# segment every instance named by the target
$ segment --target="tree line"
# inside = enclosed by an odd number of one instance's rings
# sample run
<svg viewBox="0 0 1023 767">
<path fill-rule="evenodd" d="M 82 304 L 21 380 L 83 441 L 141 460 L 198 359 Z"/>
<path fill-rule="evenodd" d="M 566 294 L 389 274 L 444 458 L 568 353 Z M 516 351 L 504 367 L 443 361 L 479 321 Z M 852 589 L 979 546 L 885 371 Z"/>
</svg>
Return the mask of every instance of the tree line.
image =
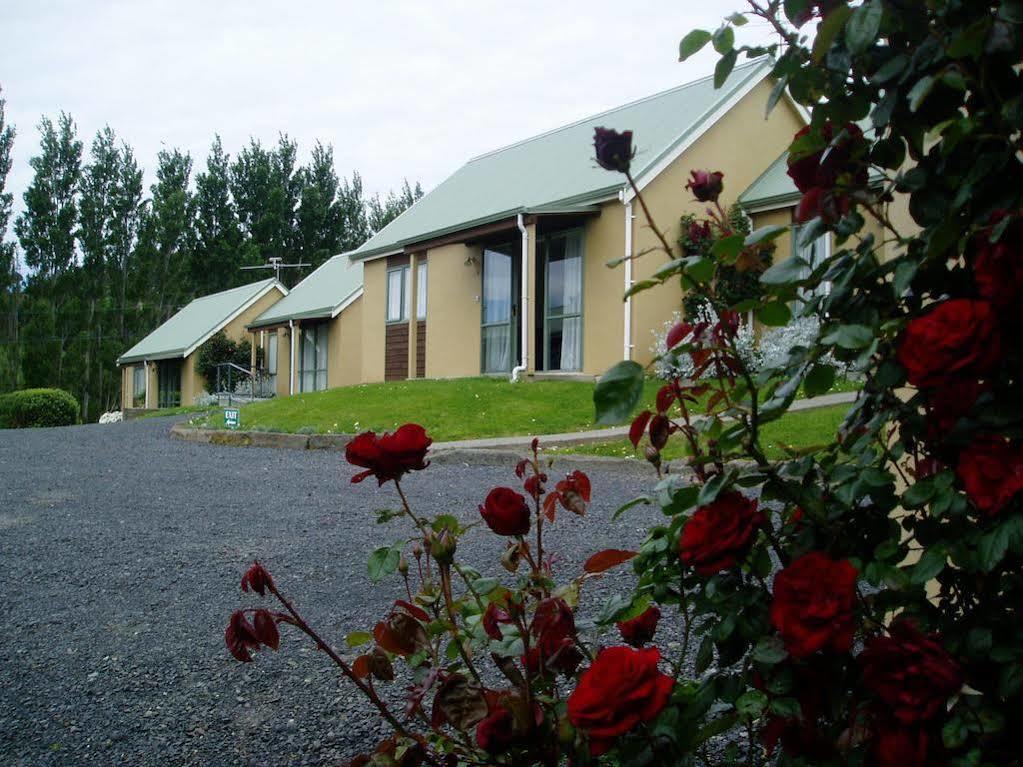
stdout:
<svg viewBox="0 0 1023 767">
<path fill-rule="evenodd" d="M 271 256 L 312 265 L 307 269 L 282 272 L 282 279 L 293 284 L 332 255 L 354 249 L 423 195 L 418 182 L 382 197 L 366 195 L 359 172 L 346 179 L 337 177 L 331 144 L 315 143 L 307 165 L 297 163 L 297 143 L 282 132 L 275 145 L 265 146 L 255 138 L 231 157 L 215 135 L 204 167 L 196 173 L 190 153 L 165 148 L 157 154 L 153 184 L 145 191 L 142 169 L 131 147 L 108 126 L 97 132 L 86 150 L 71 116 L 62 112 L 55 121 L 44 115 L 39 124 L 40 151 L 30 160 L 34 175 L 23 196 L 23 211 L 13 220 L 13 194 L 6 189 L 16 129 L 5 118 L 5 102 L 0 91 L 0 392 L 28 387 L 58 386 L 78 396 L 84 417 L 91 420 L 120 401 L 120 378 L 115 365 L 116 357 L 194 298 L 256 280 L 261 273 L 240 269 L 265 263 Z"/>
</svg>

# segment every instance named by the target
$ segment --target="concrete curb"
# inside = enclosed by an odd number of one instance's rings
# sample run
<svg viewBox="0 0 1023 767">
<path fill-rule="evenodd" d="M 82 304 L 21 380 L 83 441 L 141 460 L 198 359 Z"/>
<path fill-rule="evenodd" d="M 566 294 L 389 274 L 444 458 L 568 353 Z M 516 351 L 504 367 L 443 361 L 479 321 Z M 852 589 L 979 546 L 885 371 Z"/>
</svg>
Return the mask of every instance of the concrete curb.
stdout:
<svg viewBox="0 0 1023 767">
<path fill-rule="evenodd" d="M 178 422 L 171 429 L 171 435 L 176 438 L 192 442 L 243 447 L 308 450 L 342 450 L 354 436 L 345 434 L 301 434 L 255 431 L 235 431 L 196 428 Z M 520 458 L 522 451 L 530 446 L 533 435 L 441 442 L 433 443 L 430 452 L 430 460 L 437 463 L 476 465 L 502 465 Z M 538 435 L 544 447 L 565 447 L 624 439 L 628 433 L 628 426 L 614 428 L 544 435 Z M 633 458 L 557 454 L 558 461 L 573 464 L 612 466 L 634 466 L 646 471 L 650 466 L 644 461 Z M 859 392 L 842 392 L 793 402 L 789 412 L 803 411 L 854 402 Z"/>
</svg>

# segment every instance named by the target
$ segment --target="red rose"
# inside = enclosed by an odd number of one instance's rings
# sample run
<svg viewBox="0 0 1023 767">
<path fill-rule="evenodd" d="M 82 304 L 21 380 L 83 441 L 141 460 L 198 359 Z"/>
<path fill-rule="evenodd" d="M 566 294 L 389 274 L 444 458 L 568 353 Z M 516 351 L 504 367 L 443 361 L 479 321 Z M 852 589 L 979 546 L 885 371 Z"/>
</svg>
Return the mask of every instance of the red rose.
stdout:
<svg viewBox="0 0 1023 767">
<path fill-rule="evenodd" d="M 1023 219 L 1015 216 L 996 243 L 990 242 L 990 237 L 995 226 L 1009 215 L 1006 211 L 998 211 L 992 216 L 991 225 L 977 236 L 975 254 L 973 262 L 973 275 L 979 294 L 1001 310 L 1015 306 L 1023 288 L 1023 253 L 1020 249 L 1020 244 L 1023 240 Z"/>
<path fill-rule="evenodd" d="M 476 733 L 477 745 L 489 754 L 502 754 L 514 746 L 524 744 L 528 738 L 531 728 L 526 707 L 522 702 L 517 699 L 506 696 L 490 702 L 488 715 L 476 725 Z M 533 726 L 539 726 L 543 720 L 543 710 L 534 703 L 533 710 Z M 488 692 L 488 699 L 493 695 Z"/>
<path fill-rule="evenodd" d="M 656 605 L 651 605 L 641 614 L 629 620 L 618 622 L 617 627 L 624 641 L 633 646 L 639 647 L 651 641 L 655 635 L 661 612 Z"/>
<path fill-rule="evenodd" d="M 758 509 L 758 502 L 733 491 L 722 494 L 712 503 L 699 508 L 685 524 L 680 540 L 680 558 L 685 565 L 693 566 L 699 574 L 706 577 L 733 567 L 747 555 L 760 528 L 766 525 L 766 518 Z"/>
<path fill-rule="evenodd" d="M 876 694 L 888 708 L 888 712 L 904 726 L 917 725 L 933 718 L 942 711 L 948 699 L 961 689 L 964 681 L 960 667 L 936 639 L 923 634 L 907 621 L 901 620 L 891 624 L 888 636 L 874 637 L 866 641 L 864 651 L 857 657 L 862 669 L 862 679 L 864 686 Z"/>
<path fill-rule="evenodd" d="M 878 728 L 874 744 L 874 752 L 876 767 L 926 767 L 929 763 L 927 759 L 929 746 L 927 733 L 923 730 L 902 728 L 884 725 Z"/>
<path fill-rule="evenodd" d="M 607 170 L 625 173 L 629 171 L 632 158 L 634 154 L 632 147 L 632 130 L 620 132 L 598 126 L 594 131 L 594 139 L 595 157 L 599 166 Z"/>
<path fill-rule="evenodd" d="M 773 754 L 779 743 L 783 751 L 790 757 L 802 757 L 809 764 L 825 763 L 836 756 L 836 742 L 817 726 L 819 718 L 826 714 L 829 702 L 827 693 L 841 683 L 832 665 L 821 655 L 807 663 L 785 663 L 772 668 L 774 674 L 792 677 L 793 695 L 799 703 L 799 714 L 795 718 L 783 717 L 773 713 L 768 714 L 760 734 L 761 739 L 769 756 Z M 769 692 L 769 687 L 757 674 L 754 678 L 755 687 L 763 692 Z"/>
<path fill-rule="evenodd" d="M 964 416 L 970 411 L 978 398 L 989 387 L 979 381 L 969 380 L 949 381 L 940 386 L 929 389 L 926 394 L 927 428 L 928 439 L 932 442 L 940 441 L 956 424 Z"/>
<path fill-rule="evenodd" d="M 789 155 L 787 172 L 799 191 L 805 195 L 813 189 L 832 190 L 841 182 L 844 187 L 854 186 L 859 187 L 866 186 L 868 179 L 867 167 L 861 158 L 866 149 L 861 129 L 853 123 L 845 123 L 836 141 L 834 125 L 826 121 L 819 130 L 823 145 L 808 153 L 801 153 L 794 158 Z M 794 142 L 812 133 L 812 126 L 806 126 L 795 134 Z"/>
<path fill-rule="evenodd" d="M 848 196 L 836 193 L 823 187 L 814 187 L 804 194 L 797 205 L 796 216 L 797 223 L 804 223 L 818 217 L 827 224 L 834 224 L 851 210 L 851 203 Z"/>
<path fill-rule="evenodd" d="M 718 171 L 696 170 L 690 170 L 691 177 L 685 188 L 691 190 L 696 200 L 702 202 L 716 202 L 723 188 L 723 173 Z"/>
<path fill-rule="evenodd" d="M 576 631 L 572 610 L 562 598 L 548 598 L 541 601 L 537 607 L 530 628 L 532 644 L 527 655 L 522 658 L 523 664 L 529 673 L 537 673 L 547 668 L 569 674 L 574 672 L 583 658 L 575 645 Z"/>
<path fill-rule="evenodd" d="M 524 496 L 507 487 L 497 487 L 490 491 L 483 504 L 479 508 L 480 513 L 490 529 L 497 534 L 508 536 L 524 535 L 529 532 L 531 521 L 531 515 Z"/>
<path fill-rule="evenodd" d="M 591 754 L 600 755 L 609 750 L 616 738 L 628 732 L 641 723 L 651 721 L 666 706 L 674 684 L 673 678 L 657 670 L 660 653 L 657 648 L 633 649 L 622 645 L 601 650 L 590 666 L 581 676 L 575 689 L 569 697 L 567 707 L 569 719 L 574 726 L 588 732 Z"/>
<path fill-rule="evenodd" d="M 376 476 L 379 486 L 390 480 L 397 480 L 407 472 L 425 469 L 429 463 L 425 461 L 426 453 L 433 440 L 427 436 L 423 427 L 415 424 L 405 424 L 392 433 L 384 433 L 378 437 L 374 432 L 366 432 L 355 437 L 346 447 L 346 458 L 349 463 L 367 469 L 353 476 L 351 482 L 356 483 L 362 481 L 369 476 Z"/>
<path fill-rule="evenodd" d="M 1001 338 L 993 308 L 989 302 L 966 299 L 951 299 L 943 302 L 908 323 L 900 339 L 897 353 L 898 361 L 906 369 L 908 382 L 923 389 L 938 386 L 956 378 L 967 377 L 972 380 L 986 376 L 997 368 L 1001 359 Z"/>
<path fill-rule="evenodd" d="M 978 509 L 988 515 L 998 514 L 1023 488 L 1023 447 L 1012 445 L 1002 437 L 989 436 L 978 438 L 960 454 L 957 467 L 957 474 L 967 494 Z"/>
<path fill-rule="evenodd" d="M 776 575 L 773 586 L 773 598 L 770 610 L 770 622 L 779 632 L 788 652 L 795 658 L 804 658 L 821 649 L 829 648 L 837 652 L 846 652 L 851 648 L 854 632 L 853 611 L 857 571 L 847 560 L 835 561 L 822 552 L 811 552 L 794 561 Z"/>
</svg>

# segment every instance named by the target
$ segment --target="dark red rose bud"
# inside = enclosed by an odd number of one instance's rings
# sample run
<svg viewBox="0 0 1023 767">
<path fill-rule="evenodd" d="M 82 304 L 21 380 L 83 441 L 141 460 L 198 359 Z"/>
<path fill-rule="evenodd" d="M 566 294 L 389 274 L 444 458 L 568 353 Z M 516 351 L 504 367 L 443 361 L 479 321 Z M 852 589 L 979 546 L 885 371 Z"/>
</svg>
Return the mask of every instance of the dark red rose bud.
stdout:
<svg viewBox="0 0 1023 767">
<path fill-rule="evenodd" d="M 900 338 L 897 353 L 898 361 L 906 371 L 909 383 L 921 388 L 940 386 L 958 378 L 979 379 L 985 377 L 998 367 L 1002 358 L 1002 339 L 994 310 L 989 302 L 966 299 L 951 299 L 938 304 L 922 315 L 909 321 Z"/>
<path fill-rule="evenodd" d="M 275 619 L 269 611 L 265 609 L 257 609 L 254 614 L 252 623 L 255 635 L 262 644 L 276 651 L 279 647 L 279 633 L 277 628 Z"/>
<path fill-rule="evenodd" d="M 618 738 L 657 716 L 668 703 L 674 684 L 673 678 L 657 669 L 661 654 L 657 648 L 637 649 L 620 646 L 602 649 L 589 667 L 580 677 L 576 687 L 569 697 L 567 707 L 568 718 L 575 727 L 585 731 L 588 735 L 591 755 L 598 756 L 607 752 Z"/>
<path fill-rule="evenodd" d="M 898 620 L 890 626 L 888 635 L 867 639 L 864 650 L 857 659 L 863 669 L 862 680 L 865 687 L 875 693 L 885 704 L 887 709 L 902 725 L 913 726 L 931 720 L 944 710 L 946 702 L 961 689 L 965 680 L 960 666 L 945 650 L 936 637 L 924 635 L 906 620 Z"/>
<path fill-rule="evenodd" d="M 855 588 L 858 571 L 846 560 L 835 561 L 822 552 L 811 552 L 794 561 L 776 575 L 773 586 L 773 598 L 770 610 L 770 622 L 779 632 L 788 652 L 795 658 L 805 658 L 822 649 L 830 649 L 836 652 L 848 652 L 852 645 L 854 630 L 853 609 L 855 602 Z"/>
<path fill-rule="evenodd" d="M 507 487 L 497 487 L 489 492 L 483 504 L 479 508 L 480 513 L 486 523 L 491 530 L 499 535 L 511 536 L 524 535 L 529 532 L 531 521 L 531 515 L 524 496 Z"/>
<path fill-rule="evenodd" d="M 246 571 L 241 580 L 241 588 L 243 592 L 248 592 L 250 589 L 261 596 L 265 596 L 267 590 L 273 588 L 273 579 L 263 566 L 256 560 L 251 567 Z"/>
<path fill-rule="evenodd" d="M 1013 445 L 1003 438 L 996 435 L 976 438 L 959 456 L 956 473 L 968 496 L 978 510 L 988 515 L 999 514 L 1023 489 L 1023 447 Z"/>
<path fill-rule="evenodd" d="M 624 641 L 632 646 L 639 647 L 652 641 L 661 615 L 659 608 L 655 605 L 651 605 L 643 613 L 629 620 L 616 623 L 617 627 Z"/>
<path fill-rule="evenodd" d="M 691 178 L 684 188 L 691 190 L 696 200 L 703 202 L 716 202 L 723 188 L 723 173 L 717 171 L 697 170 L 691 170 L 690 174 Z"/>
<path fill-rule="evenodd" d="M 405 424 L 392 433 L 385 433 L 379 436 L 372 432 L 366 432 L 355 437 L 346 447 L 346 458 L 349 463 L 367 469 L 353 476 L 351 482 L 358 483 L 370 476 L 375 476 L 380 486 L 391 480 L 398 480 L 407 472 L 425 469 L 428 465 L 425 457 L 432 440 L 427 435 L 423 427 L 415 424 Z"/>
<path fill-rule="evenodd" d="M 252 662 L 251 651 L 258 650 L 261 643 L 252 624 L 240 609 L 231 614 L 228 625 L 225 631 L 225 643 L 231 654 L 238 660 L 242 662 Z"/>
<path fill-rule="evenodd" d="M 679 555 L 685 565 L 694 567 L 698 574 L 707 577 L 731 568 L 745 559 L 756 538 L 758 531 L 767 524 L 766 518 L 758 509 L 758 501 L 733 491 L 724 493 L 710 504 L 699 507 L 690 519 L 686 521 L 679 543 Z"/>
<path fill-rule="evenodd" d="M 650 443 L 655 449 L 662 450 L 667 443 L 670 432 L 670 423 L 668 418 L 659 413 L 651 419 L 649 430 Z"/>
<path fill-rule="evenodd" d="M 606 170 L 627 173 L 634 155 L 632 147 L 632 130 L 620 132 L 598 126 L 594 131 L 594 139 L 595 157 L 598 165 Z"/>
</svg>

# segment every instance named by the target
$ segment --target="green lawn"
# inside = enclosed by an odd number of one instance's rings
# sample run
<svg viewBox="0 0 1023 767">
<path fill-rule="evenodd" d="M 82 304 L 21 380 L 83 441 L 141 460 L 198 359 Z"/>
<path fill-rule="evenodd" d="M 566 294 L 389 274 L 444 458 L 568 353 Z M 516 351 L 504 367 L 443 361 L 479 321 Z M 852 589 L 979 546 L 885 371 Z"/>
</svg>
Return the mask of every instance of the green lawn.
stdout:
<svg viewBox="0 0 1023 767">
<path fill-rule="evenodd" d="M 783 446 L 801 448 L 828 443 L 833 439 L 850 405 L 844 404 L 789 413 L 778 420 L 767 424 L 762 428 L 763 445 L 769 459 L 781 458 L 786 455 Z M 620 457 L 638 456 L 627 438 L 619 441 L 598 443 L 562 448 L 558 452 L 577 454 Z M 677 459 L 683 455 L 682 440 L 677 436 L 669 442 L 662 455 L 665 460 Z"/>
<path fill-rule="evenodd" d="M 579 431 L 596 428 L 592 399 L 594 383 L 575 381 L 539 381 L 512 385 L 506 379 L 480 377 L 450 380 L 424 380 L 360 385 L 274 399 L 242 406 L 240 415 L 241 429 L 303 433 L 354 433 L 367 430 L 384 431 L 408 422 L 421 423 L 436 441 Z M 220 409 L 194 420 L 198 425 L 216 428 L 224 426 Z M 651 405 L 661 382 L 648 380 L 643 399 L 643 407 Z M 841 381 L 835 387 L 836 391 L 849 389 L 849 382 Z M 781 431 L 776 439 L 789 440 Z M 607 450 L 616 450 L 622 446 L 608 445 Z M 796 429 L 807 428 L 801 422 Z"/>
<path fill-rule="evenodd" d="M 190 406 L 182 406 L 171 408 L 154 409 L 135 416 L 136 419 L 142 419 L 156 417 L 160 417 L 209 412 L 213 408 L 209 405 L 192 405 Z"/>
</svg>

